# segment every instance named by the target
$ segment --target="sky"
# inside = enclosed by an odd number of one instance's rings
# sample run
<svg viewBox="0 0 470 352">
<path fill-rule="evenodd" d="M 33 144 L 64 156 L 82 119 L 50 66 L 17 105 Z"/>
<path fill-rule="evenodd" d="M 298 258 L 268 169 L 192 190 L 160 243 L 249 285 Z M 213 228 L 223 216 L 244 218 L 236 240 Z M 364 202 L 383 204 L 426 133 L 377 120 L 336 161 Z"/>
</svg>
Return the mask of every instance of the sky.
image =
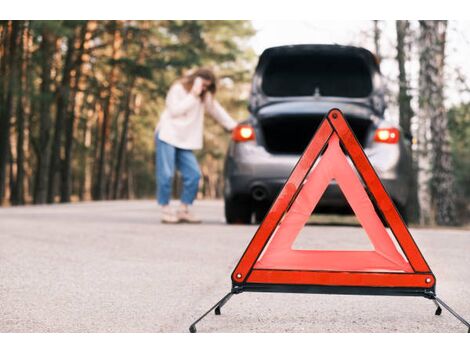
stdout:
<svg viewBox="0 0 470 352">
<path fill-rule="evenodd" d="M 292 21 L 259 21 L 253 20 L 253 25 L 257 33 L 251 40 L 251 45 L 257 54 L 261 54 L 264 49 L 273 46 L 291 44 L 304 44 L 308 43 L 323 44 L 337 44 L 361 46 L 373 51 L 375 50 L 373 43 L 373 21 L 304 21 L 300 20 Z M 470 101 L 470 96 L 461 94 L 456 85 L 455 69 L 459 68 L 470 81 L 470 21 L 450 21 L 448 28 L 448 44 L 446 50 L 447 69 L 446 74 L 446 103 L 448 107 L 463 101 Z M 396 53 L 395 46 L 396 40 L 395 21 L 380 21 L 379 25 L 382 31 L 381 50 L 384 58 L 381 64 L 381 69 L 388 82 L 389 89 L 393 92 L 396 88 L 395 80 L 398 74 L 398 69 L 395 57 Z M 409 63 L 408 68 L 410 74 L 412 90 L 417 90 L 418 74 L 417 48 L 413 47 L 414 59 Z M 418 31 L 418 24 L 413 20 L 412 29 Z M 396 114 L 395 108 L 391 106 L 391 110 Z"/>
</svg>

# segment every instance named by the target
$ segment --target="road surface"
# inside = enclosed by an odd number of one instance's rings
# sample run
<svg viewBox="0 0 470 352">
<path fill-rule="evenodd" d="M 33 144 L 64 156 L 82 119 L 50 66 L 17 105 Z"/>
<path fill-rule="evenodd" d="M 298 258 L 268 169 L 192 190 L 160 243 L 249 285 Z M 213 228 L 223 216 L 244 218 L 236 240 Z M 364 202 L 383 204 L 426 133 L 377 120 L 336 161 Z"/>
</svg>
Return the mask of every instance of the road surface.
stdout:
<svg viewBox="0 0 470 352">
<path fill-rule="evenodd" d="M 230 274 L 255 231 L 257 226 L 229 226 L 224 223 L 222 201 L 202 201 L 196 203 L 196 210 L 203 220 L 202 225 L 161 225 L 157 206 L 151 201 L 117 201 L 45 206 L 32 206 L 0 209 L 0 332 L 187 332 L 190 323 L 223 296 L 230 288 Z M 224 308 L 221 316 L 210 315 L 197 326 L 199 332 L 466 332 L 466 328 L 446 311 L 440 316 L 434 316 L 434 304 L 425 298 L 349 296 L 264 293 L 244 293 L 233 297 Z M 447 303 L 470 320 L 470 230 L 411 229 L 416 241 L 436 276 L 438 293 Z M 334 248 L 341 242 L 341 249 L 368 248 L 369 244 L 362 229 L 356 226 L 322 226 L 307 226 L 294 245 L 300 248 Z"/>
</svg>

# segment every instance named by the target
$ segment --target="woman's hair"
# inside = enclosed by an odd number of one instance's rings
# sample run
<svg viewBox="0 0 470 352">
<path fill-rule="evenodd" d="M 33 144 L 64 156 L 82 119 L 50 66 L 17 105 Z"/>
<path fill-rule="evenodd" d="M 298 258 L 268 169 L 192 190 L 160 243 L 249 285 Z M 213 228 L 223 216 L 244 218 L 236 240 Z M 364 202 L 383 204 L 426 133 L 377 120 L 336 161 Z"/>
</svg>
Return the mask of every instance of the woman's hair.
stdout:
<svg viewBox="0 0 470 352">
<path fill-rule="evenodd" d="M 182 77 L 181 82 L 184 87 L 188 92 L 191 90 L 195 80 L 197 77 L 201 77 L 202 79 L 210 81 L 212 83 L 208 86 L 207 90 L 213 94 L 215 94 L 217 89 L 216 82 L 216 77 L 212 70 L 205 68 L 200 68 L 187 75 Z"/>
</svg>

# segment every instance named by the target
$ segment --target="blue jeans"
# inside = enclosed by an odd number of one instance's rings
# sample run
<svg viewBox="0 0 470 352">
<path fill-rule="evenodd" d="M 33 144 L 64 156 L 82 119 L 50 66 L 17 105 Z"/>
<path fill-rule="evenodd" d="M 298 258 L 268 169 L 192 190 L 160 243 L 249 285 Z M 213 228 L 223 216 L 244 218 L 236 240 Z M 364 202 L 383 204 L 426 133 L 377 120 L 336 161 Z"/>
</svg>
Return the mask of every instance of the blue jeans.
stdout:
<svg viewBox="0 0 470 352">
<path fill-rule="evenodd" d="M 201 174 L 196 158 L 192 150 L 178 148 L 159 139 L 157 134 L 156 139 L 156 172 L 157 194 L 157 200 L 160 205 L 168 205 L 172 192 L 173 177 L 175 173 L 175 169 L 179 170 L 181 174 L 183 182 L 183 189 L 181 195 L 181 202 L 188 205 L 192 204 L 197 194 L 199 181 Z"/>
</svg>

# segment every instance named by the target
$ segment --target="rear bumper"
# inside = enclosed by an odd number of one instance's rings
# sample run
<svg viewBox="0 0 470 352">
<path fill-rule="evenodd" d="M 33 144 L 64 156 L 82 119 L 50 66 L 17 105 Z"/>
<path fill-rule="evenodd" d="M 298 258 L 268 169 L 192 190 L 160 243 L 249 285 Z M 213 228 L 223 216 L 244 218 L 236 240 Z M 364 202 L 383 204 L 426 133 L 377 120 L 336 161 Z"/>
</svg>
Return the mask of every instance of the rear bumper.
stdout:
<svg viewBox="0 0 470 352">
<path fill-rule="evenodd" d="M 227 156 L 224 173 L 225 181 L 224 194 L 225 198 L 240 198 L 273 202 L 286 181 L 300 156 L 284 156 L 268 154 L 262 147 L 251 145 L 232 145 Z M 406 203 L 409 192 L 409 183 L 411 170 L 409 153 L 400 145 L 384 145 L 377 147 L 373 150 L 366 150 L 367 155 L 387 191 L 393 200 L 401 205 Z M 347 202 L 337 184 L 333 181 L 327 188 L 317 207 L 327 209 L 332 207 L 335 211 L 339 208 L 347 208 Z"/>
<path fill-rule="evenodd" d="M 253 192 L 261 192 L 262 189 L 265 192 L 264 199 L 258 199 L 269 202 L 273 202 L 287 180 L 282 178 L 264 178 L 264 179 L 245 177 L 233 177 L 226 180 L 226 192 L 225 196 L 229 198 L 234 196 L 246 199 L 253 199 Z M 348 203 L 338 185 L 333 181 L 327 188 L 319 202 L 318 207 L 325 211 L 332 210 L 337 211 L 342 208 L 348 208 Z M 381 180 L 390 197 L 401 204 L 404 204 L 406 200 L 406 191 L 401 183 L 396 180 Z"/>
</svg>

